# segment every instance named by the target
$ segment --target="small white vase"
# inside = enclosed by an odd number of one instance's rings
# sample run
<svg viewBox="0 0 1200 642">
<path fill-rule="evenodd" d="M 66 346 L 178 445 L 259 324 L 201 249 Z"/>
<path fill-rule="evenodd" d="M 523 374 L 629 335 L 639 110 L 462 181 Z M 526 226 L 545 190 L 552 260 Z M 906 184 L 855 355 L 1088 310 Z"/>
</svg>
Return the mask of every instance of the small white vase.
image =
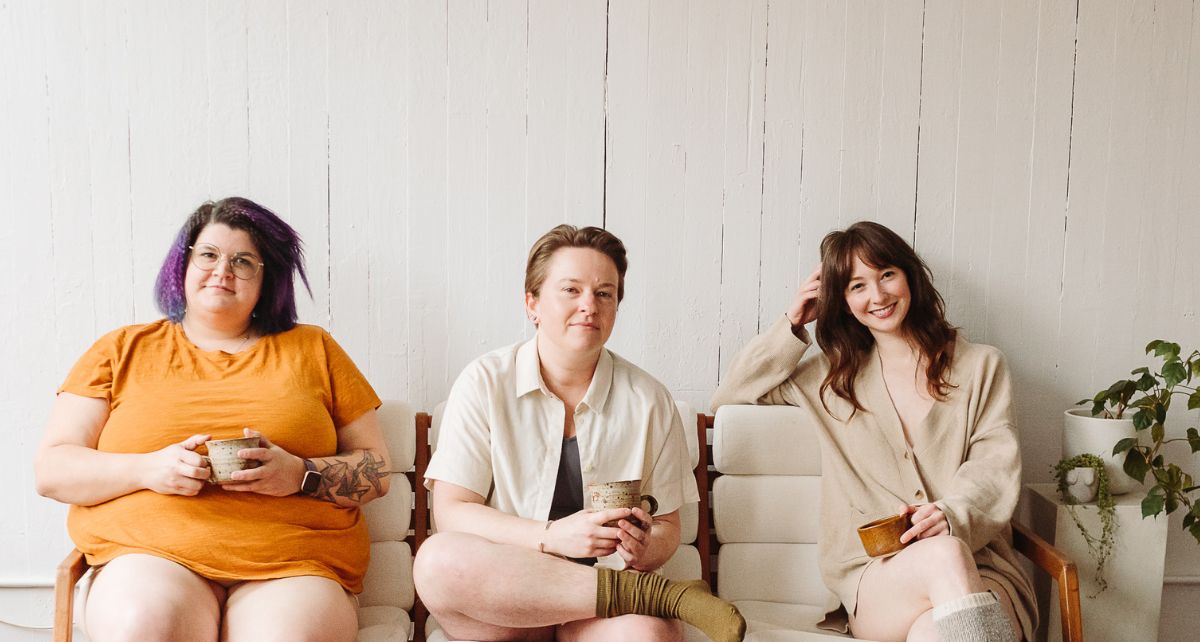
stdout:
<svg viewBox="0 0 1200 642">
<path fill-rule="evenodd" d="M 1113 457 L 1112 450 L 1120 440 L 1129 437 L 1136 437 L 1136 431 L 1131 418 L 1133 409 L 1126 411 L 1124 419 L 1109 419 L 1092 417 L 1088 408 L 1076 408 L 1065 411 L 1065 417 L 1062 443 L 1063 459 L 1082 454 L 1095 454 L 1104 460 L 1111 494 L 1117 495 L 1131 492 L 1140 488 L 1141 484 L 1126 474 L 1123 469 L 1124 453 Z"/>
<path fill-rule="evenodd" d="M 1099 480 L 1095 470 L 1089 466 L 1080 466 L 1067 471 L 1065 478 L 1067 492 L 1076 503 L 1089 503 L 1097 496 Z"/>
</svg>

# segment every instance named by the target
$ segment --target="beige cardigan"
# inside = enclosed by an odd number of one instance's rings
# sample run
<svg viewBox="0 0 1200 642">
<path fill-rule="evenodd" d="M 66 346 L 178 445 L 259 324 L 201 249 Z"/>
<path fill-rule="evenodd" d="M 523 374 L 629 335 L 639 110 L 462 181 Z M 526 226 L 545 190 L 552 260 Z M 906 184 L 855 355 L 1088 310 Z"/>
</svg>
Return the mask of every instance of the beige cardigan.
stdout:
<svg viewBox="0 0 1200 642">
<path fill-rule="evenodd" d="M 1012 599 L 1027 640 L 1032 640 L 1038 617 L 1032 587 L 1017 563 L 1009 525 L 1020 491 L 1021 459 L 1011 413 L 1012 390 L 1003 355 L 995 348 L 958 339 L 948 381 L 954 386 L 945 400 L 935 402 L 925 420 L 911 431 L 924 437 L 911 449 L 884 383 L 878 354 L 874 351 L 854 382 L 855 390 L 864 409 L 851 416 L 852 405 L 826 390 L 826 400 L 833 417 L 823 408 L 818 391 L 830 365 L 822 353 L 801 361 L 810 344 L 794 335 L 785 316 L 752 341 L 738 355 L 713 396 L 713 408 L 729 404 L 787 404 L 805 410 L 817 428 L 821 446 L 822 474 L 820 565 L 824 582 L 851 614 L 855 610 L 860 578 L 870 562 L 854 530 L 868 521 L 894 513 L 898 504 L 936 502 L 946 515 L 951 534 L 963 540 L 973 552 L 981 574 L 1000 583 Z M 824 624 L 845 631 L 845 614 L 838 609 L 830 613 Z"/>
</svg>

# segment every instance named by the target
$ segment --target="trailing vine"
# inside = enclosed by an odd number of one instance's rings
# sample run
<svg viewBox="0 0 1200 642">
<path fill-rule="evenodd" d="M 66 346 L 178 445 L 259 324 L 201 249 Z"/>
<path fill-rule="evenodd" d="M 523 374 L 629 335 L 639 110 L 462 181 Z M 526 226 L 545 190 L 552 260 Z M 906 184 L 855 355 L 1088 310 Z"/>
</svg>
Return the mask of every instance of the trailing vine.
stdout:
<svg viewBox="0 0 1200 642">
<path fill-rule="evenodd" d="M 1057 490 L 1063 501 L 1068 504 L 1068 511 L 1084 539 L 1091 556 L 1096 563 L 1096 568 L 1094 576 L 1098 591 L 1088 597 L 1094 598 L 1107 589 L 1108 585 L 1104 574 L 1107 561 L 1111 555 L 1115 539 L 1116 526 L 1115 503 L 1110 491 L 1108 478 L 1103 459 L 1093 454 L 1082 454 L 1061 460 L 1053 468 L 1053 476 L 1057 483 Z M 1068 492 L 1067 474 L 1071 469 L 1087 467 L 1095 471 L 1098 486 L 1096 501 L 1102 528 L 1098 537 L 1087 530 L 1075 512 L 1075 500 Z"/>
</svg>

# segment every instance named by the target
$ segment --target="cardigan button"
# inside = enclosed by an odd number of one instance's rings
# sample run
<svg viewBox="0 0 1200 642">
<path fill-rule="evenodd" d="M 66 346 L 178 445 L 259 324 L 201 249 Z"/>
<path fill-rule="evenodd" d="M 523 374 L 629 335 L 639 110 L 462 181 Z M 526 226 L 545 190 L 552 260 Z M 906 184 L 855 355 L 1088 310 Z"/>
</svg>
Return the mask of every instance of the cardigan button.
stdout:
<svg viewBox="0 0 1200 642">
<path fill-rule="evenodd" d="M 915 493 L 915 498 L 920 499 L 924 498 L 924 494 L 922 490 L 918 489 Z"/>
</svg>

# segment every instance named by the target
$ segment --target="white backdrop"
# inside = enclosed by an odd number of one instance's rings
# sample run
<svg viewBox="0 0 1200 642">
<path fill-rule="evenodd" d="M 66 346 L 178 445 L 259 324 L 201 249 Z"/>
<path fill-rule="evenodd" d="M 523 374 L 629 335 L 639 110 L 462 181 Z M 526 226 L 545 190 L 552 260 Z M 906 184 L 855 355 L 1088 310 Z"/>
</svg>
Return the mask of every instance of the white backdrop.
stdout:
<svg viewBox="0 0 1200 642">
<path fill-rule="evenodd" d="M 466 361 L 530 334 L 521 309 L 523 259 L 531 241 L 558 222 L 603 225 L 625 239 L 631 255 L 627 292 L 611 347 L 658 376 L 680 397 L 703 409 L 735 350 L 783 311 L 796 284 L 812 269 L 822 234 L 865 217 L 887 223 L 912 242 L 931 265 L 952 317 L 971 339 L 1004 349 L 1014 374 L 1027 480 L 1044 481 L 1058 455 L 1062 409 L 1141 364 L 1141 347 L 1155 337 L 1200 347 L 1195 263 L 1200 232 L 1200 4 L 1184 0 L 946 0 L 908 1 L 624 0 L 421 1 L 211 0 L 207 2 L 12 0 L 0 4 L 0 243 L 3 359 L 0 448 L 4 450 L 0 584 L 44 583 L 67 548 L 63 508 L 34 494 L 31 459 L 57 385 L 90 342 L 112 327 L 157 318 L 151 290 L 159 263 L 182 219 L 204 199 L 243 194 L 277 210 L 306 240 L 314 297 L 301 299 L 302 321 L 328 326 L 383 395 L 432 409 Z M 1200 622 L 1193 610 L 1200 586 L 1172 583 L 1164 598 L 1164 639 L 1188 639 Z M 1200 576 L 1200 546 L 1178 534 L 1175 521 L 1166 572 L 1182 582 Z"/>
</svg>

